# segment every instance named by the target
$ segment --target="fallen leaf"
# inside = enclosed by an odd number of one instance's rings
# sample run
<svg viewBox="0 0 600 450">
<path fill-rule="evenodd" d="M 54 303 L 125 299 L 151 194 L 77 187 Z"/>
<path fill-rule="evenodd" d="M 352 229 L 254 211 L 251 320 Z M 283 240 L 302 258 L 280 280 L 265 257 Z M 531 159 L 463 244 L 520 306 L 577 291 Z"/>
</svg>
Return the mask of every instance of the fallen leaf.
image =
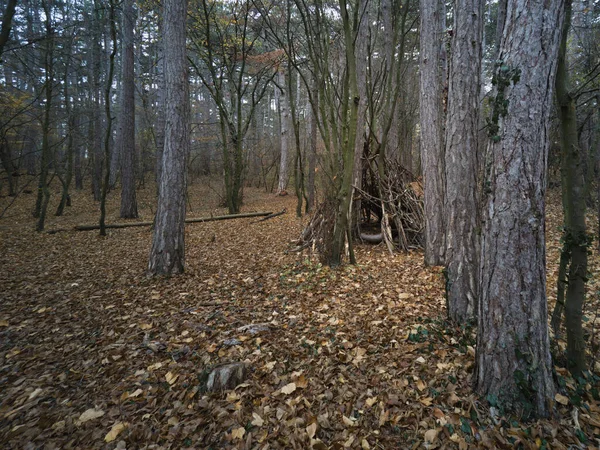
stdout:
<svg viewBox="0 0 600 450">
<path fill-rule="evenodd" d="M 233 429 L 232 432 L 232 439 L 242 439 L 245 433 L 245 428 L 243 427 L 238 427 L 240 428 Z"/>
<path fill-rule="evenodd" d="M 111 442 L 115 440 L 122 431 L 126 429 L 128 424 L 123 422 L 118 422 L 114 424 L 109 432 L 105 437 L 105 442 Z"/>
<path fill-rule="evenodd" d="M 254 412 L 253 413 L 252 415 L 253 419 L 251 422 L 252 425 L 259 427 L 263 426 L 264 422 L 264 421 L 261 416 Z"/>
<path fill-rule="evenodd" d="M 290 383 L 281 388 L 281 392 L 284 394 L 288 395 L 292 393 L 296 390 L 296 385 L 293 381 L 292 383 Z"/>
<path fill-rule="evenodd" d="M 431 444 L 435 442 L 437 438 L 438 434 L 438 430 L 436 429 L 431 429 L 427 431 L 426 431 L 424 436 L 425 442 Z"/>
<path fill-rule="evenodd" d="M 567 405 L 569 402 L 568 396 L 567 398 L 566 396 L 559 394 L 561 393 L 557 393 L 555 396 L 555 400 L 559 403 L 563 405 Z"/>
<path fill-rule="evenodd" d="M 358 424 L 357 420 L 354 418 L 349 418 L 345 416 L 343 416 L 343 423 L 347 426 L 352 427 L 356 427 Z"/>
<path fill-rule="evenodd" d="M 152 329 L 153 325 L 150 323 L 143 323 L 139 325 L 139 326 L 141 330 L 147 330 Z"/>
<path fill-rule="evenodd" d="M 166 376 L 165 374 L 165 379 L 169 385 L 173 385 L 176 381 L 179 376 L 179 375 L 174 374 L 171 372 L 167 372 Z"/>
<path fill-rule="evenodd" d="M 310 439 L 312 440 L 314 437 L 316 433 L 317 429 L 317 424 L 315 421 L 305 428 Z"/>
<path fill-rule="evenodd" d="M 103 411 L 98 409 L 92 408 L 83 412 L 75 422 L 76 425 L 79 426 L 84 423 L 97 418 L 101 417 L 106 413 Z"/>
</svg>

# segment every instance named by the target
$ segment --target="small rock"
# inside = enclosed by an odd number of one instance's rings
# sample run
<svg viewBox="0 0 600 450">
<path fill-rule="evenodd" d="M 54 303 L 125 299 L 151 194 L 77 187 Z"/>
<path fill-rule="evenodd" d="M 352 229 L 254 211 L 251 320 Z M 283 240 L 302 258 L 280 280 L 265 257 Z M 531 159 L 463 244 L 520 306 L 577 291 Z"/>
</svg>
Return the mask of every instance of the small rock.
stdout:
<svg viewBox="0 0 600 450">
<path fill-rule="evenodd" d="M 210 373 L 208 377 L 206 386 L 208 391 L 217 391 L 233 389 L 244 381 L 247 375 L 247 365 L 241 362 L 235 362 L 221 365 L 214 368 Z"/>
</svg>

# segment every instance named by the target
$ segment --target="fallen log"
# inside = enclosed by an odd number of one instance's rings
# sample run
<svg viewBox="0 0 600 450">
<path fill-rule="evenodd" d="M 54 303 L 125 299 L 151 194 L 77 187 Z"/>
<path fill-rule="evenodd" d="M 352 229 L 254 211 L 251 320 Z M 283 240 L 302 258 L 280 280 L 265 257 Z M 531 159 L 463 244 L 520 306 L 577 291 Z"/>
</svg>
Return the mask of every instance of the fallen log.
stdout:
<svg viewBox="0 0 600 450">
<path fill-rule="evenodd" d="M 197 218 L 191 218 L 185 219 L 185 223 L 196 223 L 226 220 L 267 216 L 273 215 L 273 212 L 255 212 L 251 213 L 247 213 L 228 215 Z M 80 225 L 77 225 L 72 228 L 68 228 L 49 230 L 46 232 L 49 234 L 53 234 L 66 231 L 91 231 L 100 229 L 99 224 L 84 224 Z M 106 224 L 105 228 L 110 228 L 115 229 L 136 227 L 151 226 L 154 224 L 151 220 L 146 222 L 128 222 L 122 223 Z"/>
<path fill-rule="evenodd" d="M 285 208 L 281 211 L 276 213 L 272 213 L 263 218 L 253 222 L 253 223 L 257 223 L 269 220 L 270 219 L 277 217 L 286 213 L 287 211 L 287 209 Z"/>
</svg>

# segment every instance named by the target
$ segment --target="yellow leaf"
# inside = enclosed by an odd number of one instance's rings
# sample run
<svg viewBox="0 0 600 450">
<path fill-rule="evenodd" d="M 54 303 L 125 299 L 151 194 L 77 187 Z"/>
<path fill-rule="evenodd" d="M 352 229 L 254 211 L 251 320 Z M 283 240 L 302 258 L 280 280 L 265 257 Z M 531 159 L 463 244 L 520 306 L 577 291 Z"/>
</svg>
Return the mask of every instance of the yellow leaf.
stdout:
<svg viewBox="0 0 600 450">
<path fill-rule="evenodd" d="M 569 402 L 568 396 L 567 398 L 566 396 L 559 394 L 561 393 L 557 393 L 555 396 L 555 400 L 559 403 L 563 405 L 567 405 Z"/>
<path fill-rule="evenodd" d="M 170 384 L 168 385 L 173 385 L 176 381 L 179 375 L 174 374 L 170 372 L 168 372 L 165 376 L 166 382 Z"/>
<path fill-rule="evenodd" d="M 419 379 L 416 384 L 417 387 L 419 391 L 422 391 L 427 387 L 425 383 L 420 379 Z"/>
<path fill-rule="evenodd" d="M 151 323 L 143 323 L 139 325 L 140 329 L 145 330 L 153 329 L 151 328 L 153 327 Z"/>
<path fill-rule="evenodd" d="M 0 327 L 8 327 L 9 323 L 7 320 L 0 320 Z"/>
<path fill-rule="evenodd" d="M 122 431 L 126 429 L 128 424 L 123 422 L 119 422 L 114 424 L 109 432 L 105 437 L 105 441 L 108 443 L 114 441 Z"/>
<path fill-rule="evenodd" d="M 370 450 L 370 446 L 368 442 L 364 437 L 361 442 L 361 448 L 364 450 Z"/>
<path fill-rule="evenodd" d="M 242 439 L 245 433 L 245 428 L 243 427 L 239 427 L 239 428 L 232 430 L 232 439 Z"/>
<path fill-rule="evenodd" d="M 367 398 L 365 402 L 365 404 L 369 407 L 373 406 L 377 401 L 377 397 L 375 396 L 376 397 Z"/>
<path fill-rule="evenodd" d="M 295 382 L 297 387 L 302 389 L 307 387 L 308 383 L 304 375 L 300 375 L 296 380 Z"/>
<path fill-rule="evenodd" d="M 296 390 L 296 384 L 293 382 L 292 382 L 281 388 L 281 392 L 287 395 L 291 394 L 292 393 Z"/>
</svg>

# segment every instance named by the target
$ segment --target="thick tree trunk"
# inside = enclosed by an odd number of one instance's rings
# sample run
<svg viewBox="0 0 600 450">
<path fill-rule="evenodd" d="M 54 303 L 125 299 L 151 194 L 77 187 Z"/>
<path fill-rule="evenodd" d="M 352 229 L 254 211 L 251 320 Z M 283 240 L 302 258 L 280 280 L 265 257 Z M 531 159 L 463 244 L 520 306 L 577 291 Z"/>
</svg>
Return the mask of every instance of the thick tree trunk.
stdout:
<svg viewBox="0 0 600 450">
<path fill-rule="evenodd" d="M 135 97 L 134 70 L 134 36 L 135 14 L 133 0 L 124 0 L 123 6 L 122 29 L 123 36 L 122 41 L 122 101 L 120 127 L 121 131 L 119 142 L 121 146 L 121 199 L 120 218 L 137 218 L 138 216 L 135 186 Z"/>
<path fill-rule="evenodd" d="M 487 195 L 483 218 L 483 233 L 481 247 L 481 276 L 476 363 L 476 390 L 480 395 L 496 397 L 503 406 L 539 416 L 550 415 L 555 391 L 552 375 L 552 364 L 549 345 L 545 263 L 545 213 L 546 165 L 549 142 L 549 118 L 552 105 L 552 92 L 563 17 L 564 0 L 508 0 L 505 26 L 499 52 L 500 65 L 495 75 L 498 91 L 494 102 L 496 123 L 492 120 L 490 130 L 493 134 L 487 150 L 490 160 L 484 183 Z"/>
<path fill-rule="evenodd" d="M 569 91 L 569 78 L 567 62 L 567 41 L 572 12 L 571 0 L 566 0 L 566 12 L 559 54 L 556 78 L 556 94 L 561 135 L 561 181 L 564 219 L 563 244 L 562 252 L 570 257 L 565 305 L 565 317 L 567 336 L 567 352 L 568 368 L 575 377 L 580 376 L 586 368 L 585 353 L 585 344 L 582 323 L 587 273 L 587 252 L 588 240 L 585 220 L 586 208 L 586 185 L 584 176 L 585 164 L 585 155 L 578 142 L 578 131 L 575 99 Z"/>
<path fill-rule="evenodd" d="M 184 25 L 187 15 L 187 0 L 165 0 L 164 5 L 164 70 L 166 91 L 165 114 L 165 137 L 156 220 L 148 269 L 150 274 L 173 274 L 183 272 L 185 261 L 184 225 L 186 209 L 186 166 L 189 149 L 189 109 L 188 64 L 186 54 L 186 30 Z"/>
<path fill-rule="evenodd" d="M 484 4 L 483 0 L 456 0 L 454 14 L 454 30 L 449 71 L 449 88 L 445 142 L 446 196 L 445 208 L 446 226 L 446 292 L 449 317 L 457 323 L 462 323 L 476 316 L 479 274 L 479 254 L 478 215 L 479 205 L 477 197 L 478 181 L 478 133 L 480 84 L 482 53 L 483 20 Z"/>
<path fill-rule="evenodd" d="M 444 160 L 444 146 L 443 142 L 444 132 L 443 89 L 445 82 L 443 75 L 443 47 L 445 30 L 443 28 L 445 10 L 444 3 L 440 0 L 420 0 L 421 22 L 420 31 L 420 101 L 421 163 L 423 170 L 425 214 L 425 264 L 430 265 L 442 265 L 444 261 L 445 244 L 444 205 L 444 179 L 445 175 Z"/>
</svg>

